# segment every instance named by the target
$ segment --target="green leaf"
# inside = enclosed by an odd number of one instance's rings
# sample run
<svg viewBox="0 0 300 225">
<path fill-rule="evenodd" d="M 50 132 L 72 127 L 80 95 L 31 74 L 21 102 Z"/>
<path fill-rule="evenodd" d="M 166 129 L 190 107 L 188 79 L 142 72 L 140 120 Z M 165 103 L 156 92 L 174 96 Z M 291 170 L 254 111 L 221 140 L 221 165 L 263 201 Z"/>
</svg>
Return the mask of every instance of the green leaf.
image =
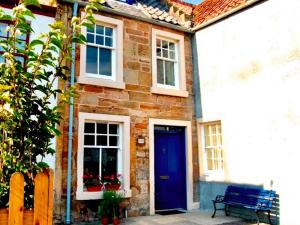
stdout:
<svg viewBox="0 0 300 225">
<path fill-rule="evenodd" d="M 34 40 L 32 40 L 29 45 L 31 48 L 37 45 L 42 45 L 43 47 L 44 43 L 44 42 L 40 40 L 36 39 Z"/>
<path fill-rule="evenodd" d="M 40 8 L 40 4 L 38 0 L 24 0 L 24 4 L 27 5 L 33 5 Z"/>
</svg>

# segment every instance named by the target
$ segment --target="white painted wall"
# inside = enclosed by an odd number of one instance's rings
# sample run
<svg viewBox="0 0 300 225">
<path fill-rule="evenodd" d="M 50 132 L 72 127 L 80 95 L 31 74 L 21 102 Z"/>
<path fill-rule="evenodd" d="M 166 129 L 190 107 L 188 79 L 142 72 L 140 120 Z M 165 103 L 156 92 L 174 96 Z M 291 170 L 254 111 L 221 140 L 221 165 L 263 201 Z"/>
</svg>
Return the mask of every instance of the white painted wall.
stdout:
<svg viewBox="0 0 300 225">
<path fill-rule="evenodd" d="M 30 40 L 36 39 L 41 32 L 46 33 L 50 31 L 50 29 L 48 25 L 54 22 L 54 18 L 52 17 L 51 17 L 40 15 L 35 14 L 35 17 L 37 18 L 33 19 L 28 17 L 28 21 L 30 21 L 30 25 L 34 31 L 35 32 L 30 34 Z M 53 169 L 55 169 L 55 155 L 47 155 L 43 161 L 49 164 L 49 166 Z M 56 138 L 53 138 L 52 141 L 51 140 L 54 150 L 56 147 Z M 55 99 L 53 99 L 49 102 L 51 102 L 51 105 L 55 106 L 57 104 Z M 4 9 L 6 13 L 12 14 L 12 10 L 10 9 Z M 54 86 L 54 88 L 56 88 L 58 84 L 55 81 Z"/>
<path fill-rule="evenodd" d="M 300 165 L 299 161 L 300 157 L 300 30 L 299 26 L 300 16 L 299 10 L 300 6 L 300 0 L 281 1 L 277 0 L 270 0 L 255 6 L 199 31 L 196 32 L 203 117 L 203 121 L 221 120 L 223 128 L 223 139 L 226 161 L 226 181 L 242 183 L 263 184 L 268 190 L 273 182 L 272 188 L 280 194 L 280 218 L 281 224 L 288 225 L 299 224 L 298 212 L 300 197 L 299 193 L 300 187 Z"/>
</svg>

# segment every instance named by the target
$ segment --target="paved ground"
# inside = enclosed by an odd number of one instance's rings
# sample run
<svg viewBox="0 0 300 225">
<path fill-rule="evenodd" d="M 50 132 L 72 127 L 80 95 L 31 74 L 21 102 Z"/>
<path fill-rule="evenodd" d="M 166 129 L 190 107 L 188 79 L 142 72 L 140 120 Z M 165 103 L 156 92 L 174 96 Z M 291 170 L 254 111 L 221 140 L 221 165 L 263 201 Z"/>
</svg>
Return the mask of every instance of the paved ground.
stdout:
<svg viewBox="0 0 300 225">
<path fill-rule="evenodd" d="M 230 217 L 219 215 L 214 218 L 211 218 L 211 214 L 209 213 L 194 211 L 195 212 L 190 212 L 182 214 L 168 215 L 163 215 L 165 216 L 159 215 L 151 216 L 137 217 L 129 218 L 124 221 L 126 225 L 248 225 L 251 223 L 247 223 L 242 220 L 238 218 Z"/>
<path fill-rule="evenodd" d="M 211 212 L 205 212 L 194 211 L 182 214 L 168 215 L 162 215 L 148 216 L 134 217 L 123 219 L 121 224 L 128 225 L 256 225 L 256 223 L 247 222 L 239 218 L 223 216 L 222 212 L 218 213 L 215 218 L 211 218 Z M 99 222 L 86 222 L 84 223 L 76 223 L 76 225 L 99 225 Z M 264 222 L 259 224 L 264 225 Z"/>
</svg>

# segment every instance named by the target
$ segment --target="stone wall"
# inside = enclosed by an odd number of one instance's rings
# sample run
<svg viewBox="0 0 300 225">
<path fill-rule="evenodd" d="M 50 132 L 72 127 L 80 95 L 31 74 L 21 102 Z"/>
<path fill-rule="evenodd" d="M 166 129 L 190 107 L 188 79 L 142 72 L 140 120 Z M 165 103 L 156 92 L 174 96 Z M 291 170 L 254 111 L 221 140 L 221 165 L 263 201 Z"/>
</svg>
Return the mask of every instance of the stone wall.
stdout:
<svg viewBox="0 0 300 225">
<path fill-rule="evenodd" d="M 130 116 L 131 122 L 130 157 L 130 185 L 132 192 L 132 198 L 130 199 L 129 216 L 145 215 L 149 214 L 149 154 L 148 131 L 148 118 L 172 119 L 192 121 L 193 143 L 193 153 L 194 201 L 198 201 L 198 157 L 196 127 L 196 123 L 194 113 L 192 70 L 191 41 L 189 35 L 143 22 L 118 16 L 101 13 L 101 15 L 123 20 L 124 24 L 124 54 L 123 58 L 124 70 L 124 80 L 126 87 L 124 90 L 88 85 L 77 84 L 77 91 L 78 95 L 75 101 L 74 134 L 73 141 L 72 183 L 73 213 L 74 218 L 78 218 L 79 202 L 75 201 L 76 183 L 77 144 L 78 136 L 77 130 L 78 126 L 78 112 L 89 112 Z M 180 34 L 185 35 L 184 41 L 185 47 L 186 73 L 187 90 L 189 93 L 189 97 L 185 98 L 153 94 L 149 91 L 152 85 L 151 62 L 151 28 L 161 29 Z M 65 200 L 67 160 L 68 110 L 67 106 L 65 110 L 64 123 L 60 126 L 63 134 L 59 139 L 57 144 L 56 197 L 56 213 L 58 217 L 64 214 L 65 208 Z M 77 47 L 76 56 L 76 79 L 79 75 L 80 55 L 79 47 Z M 136 146 L 136 138 L 141 135 L 145 137 L 146 144 L 142 146 Z M 65 14 L 66 7 L 59 12 Z"/>
</svg>

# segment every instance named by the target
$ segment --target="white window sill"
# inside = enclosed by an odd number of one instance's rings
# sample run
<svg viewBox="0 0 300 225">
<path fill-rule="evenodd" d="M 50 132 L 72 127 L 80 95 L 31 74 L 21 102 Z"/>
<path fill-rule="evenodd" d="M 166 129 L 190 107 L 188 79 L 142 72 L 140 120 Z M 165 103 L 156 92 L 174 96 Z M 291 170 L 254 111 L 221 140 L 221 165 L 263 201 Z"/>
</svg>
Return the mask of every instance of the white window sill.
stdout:
<svg viewBox="0 0 300 225">
<path fill-rule="evenodd" d="M 213 171 L 215 172 L 206 172 L 201 180 L 206 181 L 224 181 L 225 179 L 224 172 L 222 171 L 216 172 L 218 171 Z"/>
<path fill-rule="evenodd" d="M 77 191 L 76 194 L 76 200 L 94 200 L 103 199 L 103 191 L 97 192 L 87 192 Z M 125 193 L 124 197 L 126 198 L 130 198 L 132 195 L 132 191 L 130 190 L 121 190 L 118 192 L 122 193 L 126 192 Z"/>
<path fill-rule="evenodd" d="M 79 76 L 77 80 L 77 83 L 84 84 L 94 85 L 99 86 L 107 87 L 119 89 L 125 89 L 125 83 L 122 81 L 115 81 L 107 79 L 95 78 L 84 76 Z"/>
<path fill-rule="evenodd" d="M 168 95 L 173 96 L 184 97 L 188 97 L 189 95 L 188 91 L 182 90 L 178 90 L 163 88 L 157 87 L 153 86 L 155 87 L 151 87 L 151 92 L 157 94 Z"/>
</svg>

